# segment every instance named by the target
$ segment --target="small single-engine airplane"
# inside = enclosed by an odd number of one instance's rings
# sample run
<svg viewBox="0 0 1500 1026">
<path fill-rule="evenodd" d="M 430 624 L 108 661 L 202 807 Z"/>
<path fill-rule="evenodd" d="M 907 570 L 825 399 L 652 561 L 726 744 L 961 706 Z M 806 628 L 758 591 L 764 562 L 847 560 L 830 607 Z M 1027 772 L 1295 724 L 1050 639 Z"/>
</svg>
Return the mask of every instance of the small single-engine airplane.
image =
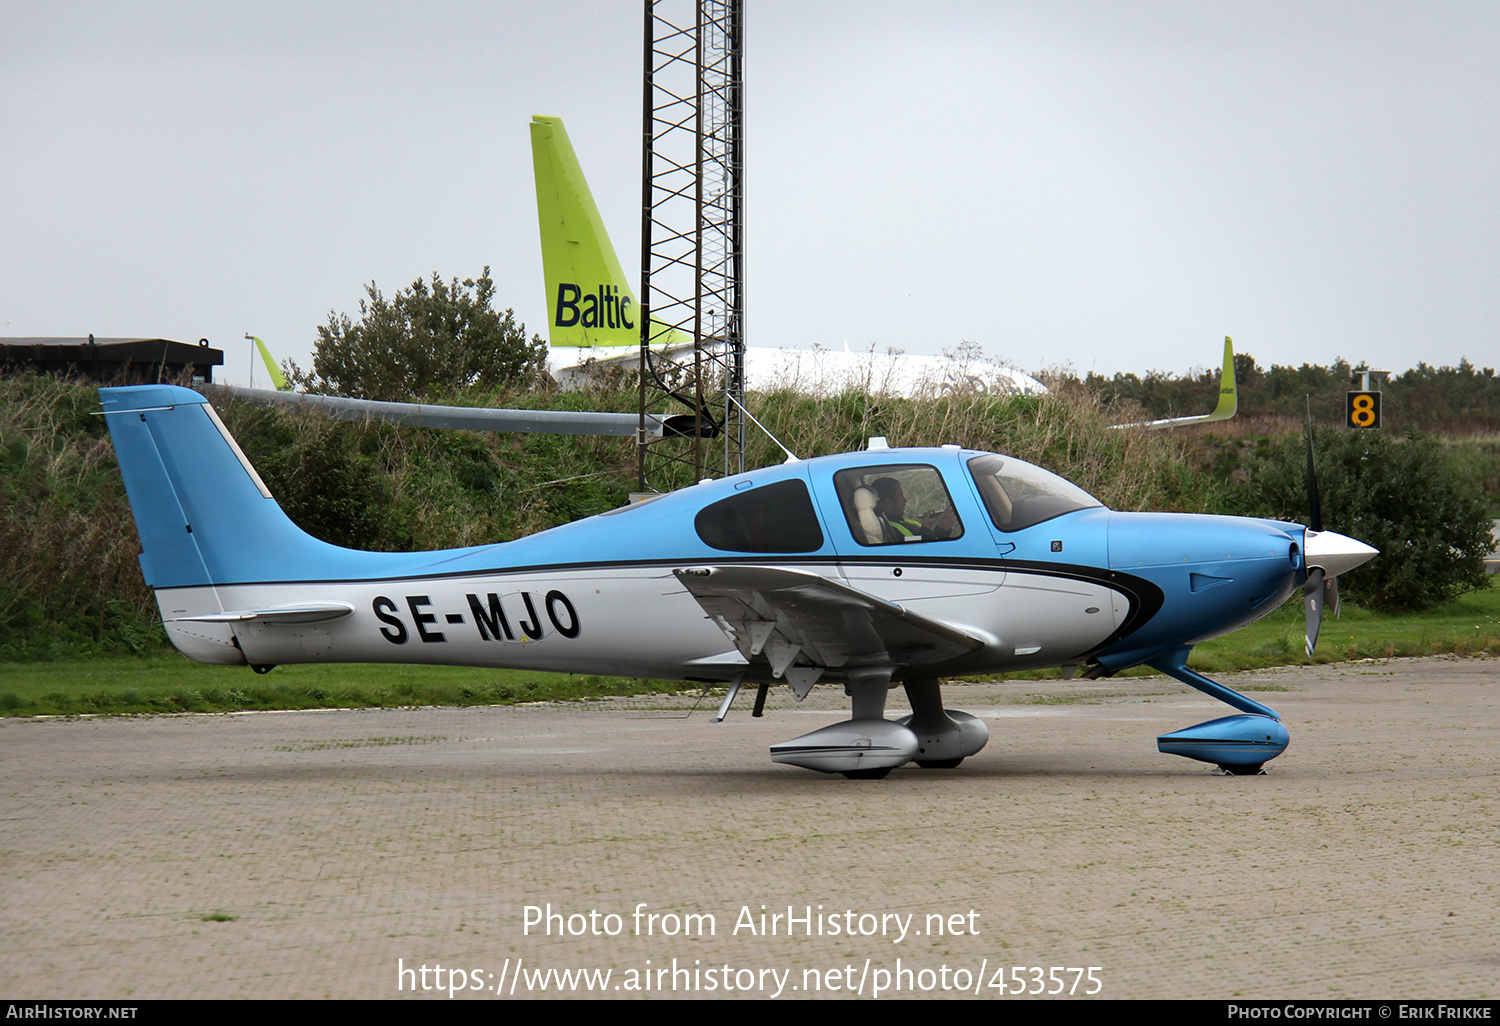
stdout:
<svg viewBox="0 0 1500 1026">
<path fill-rule="evenodd" d="M 785 682 L 800 701 L 816 683 L 839 683 L 852 699 L 852 719 L 771 747 L 772 761 L 855 777 L 879 777 L 910 761 L 927 768 L 953 767 L 985 746 L 989 729 L 977 717 L 943 708 L 938 684 L 944 677 L 1042 667 L 1086 668 L 1090 678 L 1146 663 L 1232 706 L 1238 713 L 1159 737 L 1159 748 L 1243 774 L 1284 751 L 1288 734 L 1274 711 L 1186 668 L 1190 647 L 1263 617 L 1302 586 L 1311 648 L 1333 578 L 1376 554 L 1370 546 L 1322 529 L 1314 499 L 1313 526 L 1220 516 L 1114 512 L 1058 476 L 1010 457 L 960 448 L 890 449 L 873 439 L 870 450 L 788 463 L 698 485 L 510 542 L 423 554 L 347 550 L 310 537 L 287 518 L 205 398 L 189 389 L 151 385 L 101 389 L 102 401 L 143 548 L 140 562 L 174 646 L 195 661 L 256 668 L 300 662 L 459 664 L 729 683 L 721 719 L 743 683 L 757 684 L 757 716 L 769 685 Z M 913 712 L 900 720 L 885 719 L 886 693 L 900 682 Z"/>
</svg>

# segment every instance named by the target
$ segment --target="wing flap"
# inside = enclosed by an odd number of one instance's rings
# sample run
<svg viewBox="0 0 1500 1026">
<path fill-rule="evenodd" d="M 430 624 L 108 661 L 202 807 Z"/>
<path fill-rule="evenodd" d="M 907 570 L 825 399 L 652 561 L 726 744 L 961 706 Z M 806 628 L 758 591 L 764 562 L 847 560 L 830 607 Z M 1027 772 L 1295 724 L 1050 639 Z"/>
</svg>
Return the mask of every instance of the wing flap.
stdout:
<svg viewBox="0 0 1500 1026">
<path fill-rule="evenodd" d="M 787 679 L 801 699 L 825 671 L 880 665 L 893 668 L 930 667 L 955 659 L 984 646 L 985 640 L 811 572 L 764 566 L 734 565 L 676 569 L 673 573 L 749 662 L 769 662 L 773 677 Z"/>
</svg>

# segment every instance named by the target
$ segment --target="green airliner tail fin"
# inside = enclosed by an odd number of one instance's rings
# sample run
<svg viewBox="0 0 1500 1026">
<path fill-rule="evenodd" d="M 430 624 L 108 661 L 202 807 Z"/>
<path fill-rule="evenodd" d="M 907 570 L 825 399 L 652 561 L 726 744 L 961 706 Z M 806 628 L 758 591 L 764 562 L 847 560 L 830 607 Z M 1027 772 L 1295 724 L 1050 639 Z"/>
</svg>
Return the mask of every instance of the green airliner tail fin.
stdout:
<svg viewBox="0 0 1500 1026">
<path fill-rule="evenodd" d="M 252 339 L 277 391 L 285 391 L 290 390 L 290 386 L 285 377 L 274 361 L 263 341 L 259 337 L 251 336 L 246 336 Z"/>
<path fill-rule="evenodd" d="M 560 117 L 534 116 L 530 126 L 542 255 L 547 292 L 550 344 L 555 347 L 623 346 L 640 344 L 640 306 L 616 254 Z M 653 323 L 651 346 L 691 344 L 691 339 L 683 333 Z"/>
</svg>

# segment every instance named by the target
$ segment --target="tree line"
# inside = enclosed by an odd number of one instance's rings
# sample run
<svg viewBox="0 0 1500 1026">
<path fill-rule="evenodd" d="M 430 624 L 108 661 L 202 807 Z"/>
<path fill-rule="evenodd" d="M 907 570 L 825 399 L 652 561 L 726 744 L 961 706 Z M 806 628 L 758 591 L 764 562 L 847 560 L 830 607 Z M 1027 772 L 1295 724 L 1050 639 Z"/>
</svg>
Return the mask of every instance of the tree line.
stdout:
<svg viewBox="0 0 1500 1026">
<path fill-rule="evenodd" d="M 1371 387 L 1383 391 L 1383 427 L 1399 432 L 1412 428 L 1443 435 L 1487 434 L 1500 430 L 1500 381 L 1492 367 L 1479 368 L 1464 358 L 1457 366 L 1431 366 L 1424 362 L 1398 375 L 1372 378 Z M 1310 398 L 1315 419 L 1326 424 L 1343 422 L 1346 392 L 1360 388 L 1356 373 L 1366 367 L 1340 358 L 1328 366 L 1313 365 L 1261 367 L 1249 353 L 1236 353 L 1235 361 L 1240 417 L 1288 417 L 1302 419 Z M 1217 401 L 1221 373 L 1215 368 L 1178 375 L 1156 370 L 1142 376 L 1121 372 L 1109 377 L 1091 372 L 1077 380 L 1098 392 L 1107 404 L 1137 404 L 1153 419 L 1211 411 Z"/>
</svg>

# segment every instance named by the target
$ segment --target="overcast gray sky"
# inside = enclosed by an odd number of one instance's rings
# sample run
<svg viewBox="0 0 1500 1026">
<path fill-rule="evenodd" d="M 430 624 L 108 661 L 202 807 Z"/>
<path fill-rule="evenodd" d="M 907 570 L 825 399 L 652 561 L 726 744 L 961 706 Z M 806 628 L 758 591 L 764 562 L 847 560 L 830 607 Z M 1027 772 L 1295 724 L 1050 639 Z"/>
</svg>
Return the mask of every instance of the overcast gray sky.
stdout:
<svg viewBox="0 0 1500 1026">
<path fill-rule="evenodd" d="M 1500 5 L 1493 2 L 1133 2 L 1126 0 L 948 3 L 747 1 L 748 332 L 751 345 L 820 344 L 936 353 L 967 340 L 1027 371 L 1067 363 L 1080 372 L 1175 370 L 1215 363 L 1225 333 L 1263 365 L 1352 359 L 1400 371 L 1418 362 L 1500 364 L 1496 335 L 1500 256 Z M 502 302 L 537 332 L 546 324 L 527 125 L 533 113 L 562 116 L 625 265 L 638 254 L 641 6 L 632 2 L 108 2 L 0 0 L 0 335 L 137 335 L 209 340 L 226 351 L 226 380 L 248 380 L 247 331 L 304 365 L 330 308 L 354 312 L 368 280 L 390 293 L 422 275 L 471 276 L 490 264 Z"/>
</svg>

